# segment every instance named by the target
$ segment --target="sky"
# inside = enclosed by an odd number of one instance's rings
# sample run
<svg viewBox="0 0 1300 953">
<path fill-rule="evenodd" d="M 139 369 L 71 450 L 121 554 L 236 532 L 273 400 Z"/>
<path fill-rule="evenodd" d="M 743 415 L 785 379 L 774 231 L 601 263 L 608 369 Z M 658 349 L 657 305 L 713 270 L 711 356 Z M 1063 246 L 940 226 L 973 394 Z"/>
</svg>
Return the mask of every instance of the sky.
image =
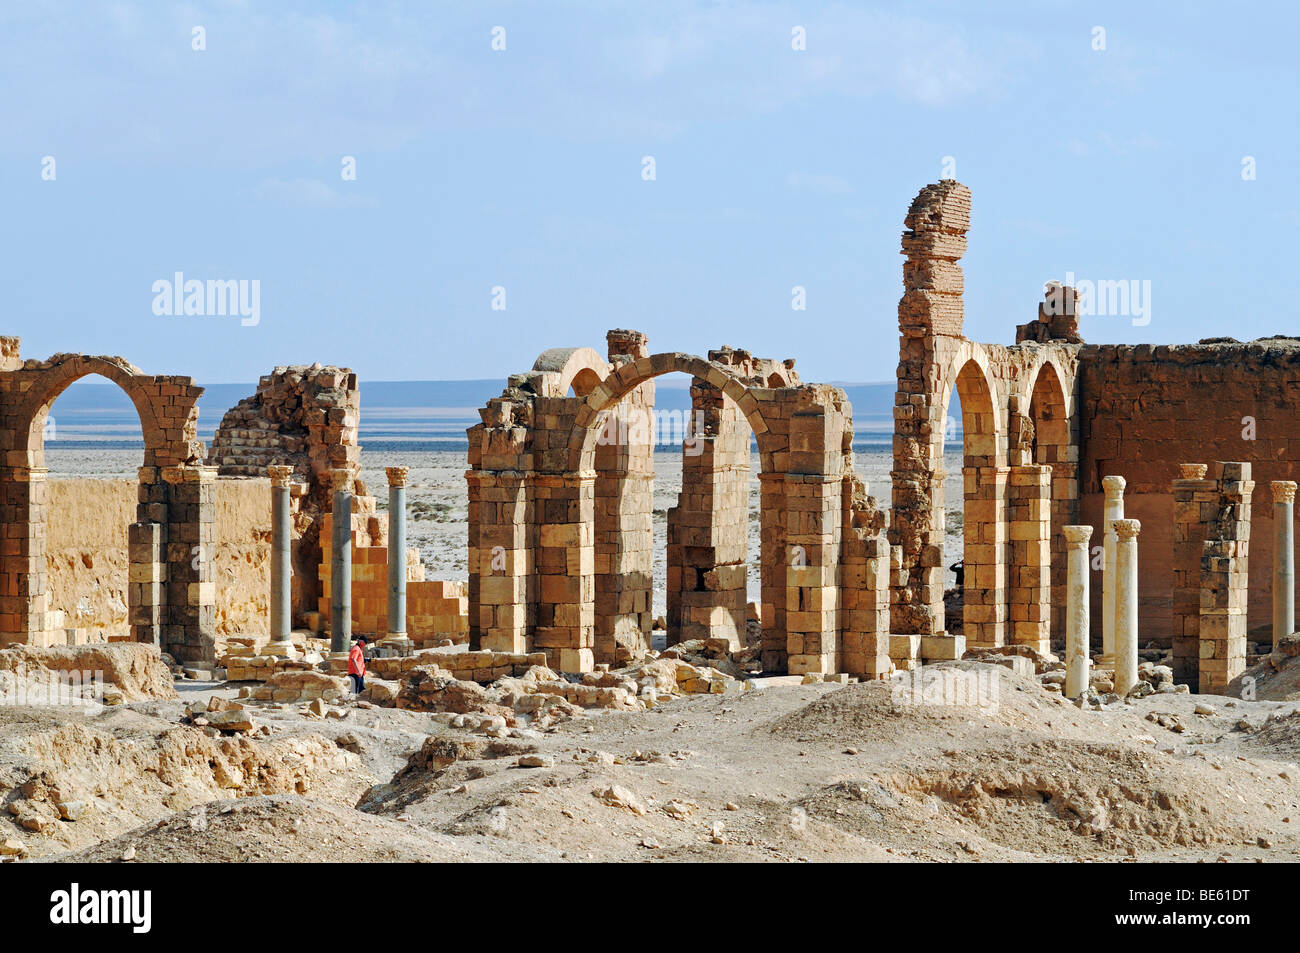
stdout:
<svg viewBox="0 0 1300 953">
<path fill-rule="evenodd" d="M 1141 295 L 1127 313 L 1086 315 L 1082 334 L 1091 343 L 1186 342 L 1221 334 L 1244 339 L 1300 329 L 1293 308 L 1277 299 L 1294 269 L 1297 197 L 1300 5 L 1289 3 L 721 3 L 708 2 L 340 3 L 9 3 L 0 8 L 0 265 L 7 313 L 0 332 L 21 335 L 25 358 L 67 351 L 124 355 L 147 372 L 191 375 L 203 383 L 251 381 L 278 364 L 323 362 L 350 366 L 365 380 L 501 378 L 530 367 L 542 349 L 603 343 L 606 328 L 643 329 L 653 350 L 701 353 L 725 344 L 796 362 L 804 380 L 879 381 L 895 376 L 902 217 L 920 187 L 953 176 L 974 192 L 966 270 L 966 335 L 1013 344 L 1014 326 L 1034 317 L 1045 280 L 1123 281 Z M 175 297 L 158 289 L 180 272 L 186 280 L 245 281 L 247 315 L 168 314 Z"/>
</svg>

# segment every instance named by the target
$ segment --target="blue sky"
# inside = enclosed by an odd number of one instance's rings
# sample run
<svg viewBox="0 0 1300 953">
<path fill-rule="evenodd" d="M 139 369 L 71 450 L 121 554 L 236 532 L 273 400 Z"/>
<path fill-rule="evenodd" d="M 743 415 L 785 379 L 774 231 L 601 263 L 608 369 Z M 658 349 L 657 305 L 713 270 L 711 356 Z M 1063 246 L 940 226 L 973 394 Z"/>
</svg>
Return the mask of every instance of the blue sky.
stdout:
<svg viewBox="0 0 1300 953">
<path fill-rule="evenodd" d="M 25 357 L 64 351 L 123 354 L 149 372 L 191 374 L 202 382 L 249 381 L 278 363 L 348 364 L 367 379 L 505 378 L 550 346 L 602 344 L 607 327 L 646 330 L 653 349 L 701 352 L 725 343 L 797 362 L 806 380 L 891 380 L 896 364 L 901 222 L 911 197 L 951 159 L 975 198 L 966 273 L 967 335 L 1011 344 L 1015 325 L 1033 317 L 1045 279 L 1151 281 L 1150 324 L 1112 316 L 1084 319 L 1089 342 L 1177 342 L 1300 331 L 1282 287 L 1294 272 L 1298 135 L 1295 4 L 967 3 L 289 3 L 7 4 L 0 12 L 0 273 L 6 293 L 4 332 L 21 334 Z M 260 323 L 244 328 L 236 317 L 155 316 L 153 284 L 180 271 L 188 278 L 259 280 Z M 806 287 L 807 311 L 791 310 L 793 286 Z M 343 156 L 356 157 L 356 180 L 341 178 Z M 493 287 L 506 288 L 506 311 L 492 310 Z M 654 156 L 656 179 L 642 179 L 643 156 Z M 505 27 L 505 50 L 491 49 L 495 26 Z M 806 50 L 791 49 L 795 26 L 805 31 Z M 1245 156 L 1254 157 L 1256 178 L 1242 180 Z M 1105 50 L 1094 49 L 1095 27 L 1105 28 Z M 197 25 L 207 48 L 192 49 Z"/>
</svg>

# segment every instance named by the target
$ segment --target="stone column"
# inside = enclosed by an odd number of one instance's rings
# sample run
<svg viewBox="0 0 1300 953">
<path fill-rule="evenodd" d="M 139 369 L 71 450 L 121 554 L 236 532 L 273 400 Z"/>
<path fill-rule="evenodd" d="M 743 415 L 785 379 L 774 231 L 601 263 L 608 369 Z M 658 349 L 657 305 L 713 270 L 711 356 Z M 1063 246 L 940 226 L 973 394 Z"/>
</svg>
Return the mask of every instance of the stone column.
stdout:
<svg viewBox="0 0 1300 953">
<path fill-rule="evenodd" d="M 1104 559 L 1102 597 L 1102 627 L 1103 631 L 1102 664 L 1109 665 L 1114 663 L 1117 578 L 1116 536 L 1113 526 L 1114 522 L 1124 518 L 1124 506 L 1123 495 L 1126 484 L 1125 478 L 1118 476 L 1105 476 L 1102 481 L 1105 499 L 1104 500 L 1103 525 L 1105 529 L 1103 541 Z"/>
<path fill-rule="evenodd" d="M 1273 612 L 1273 644 L 1276 649 L 1281 640 L 1291 635 L 1295 630 L 1294 591 L 1294 501 L 1298 483 L 1291 481 L 1272 481 L 1271 485 L 1274 501 L 1274 556 L 1272 580 Z"/>
<path fill-rule="evenodd" d="M 1141 527 L 1137 519 L 1118 519 L 1111 524 L 1116 536 L 1114 660 L 1114 689 L 1121 698 L 1125 697 L 1138 681 L 1138 610 L 1137 537 Z"/>
<path fill-rule="evenodd" d="M 1081 525 L 1066 525 L 1063 530 L 1067 545 L 1066 622 L 1066 672 L 1065 697 L 1076 698 L 1086 692 L 1089 684 L 1090 655 L 1089 651 L 1090 579 L 1089 543 L 1093 527 Z"/>
<path fill-rule="evenodd" d="M 388 528 L 388 554 L 387 625 L 386 641 L 406 640 L 407 598 L 406 509 L 406 492 L 408 468 L 404 466 L 394 466 L 385 469 L 389 485 Z"/>
<path fill-rule="evenodd" d="M 272 548 L 270 574 L 270 643 L 266 648 L 267 654 L 289 656 L 293 654 L 291 635 L 291 526 L 290 481 L 293 467 L 282 465 L 268 466 L 271 485 Z"/>
<path fill-rule="evenodd" d="M 351 598 L 352 566 L 351 554 L 352 542 L 351 524 L 353 475 L 350 469 L 334 469 L 330 471 L 333 493 L 331 572 L 331 653 L 346 656 L 351 646 Z"/>
</svg>

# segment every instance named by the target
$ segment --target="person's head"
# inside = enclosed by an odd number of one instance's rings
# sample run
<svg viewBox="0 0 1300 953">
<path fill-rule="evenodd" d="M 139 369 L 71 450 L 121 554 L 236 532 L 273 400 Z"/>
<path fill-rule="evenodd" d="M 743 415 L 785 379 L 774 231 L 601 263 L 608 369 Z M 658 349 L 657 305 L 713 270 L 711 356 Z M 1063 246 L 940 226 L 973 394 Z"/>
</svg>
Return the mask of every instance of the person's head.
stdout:
<svg viewBox="0 0 1300 953">
<path fill-rule="evenodd" d="M 356 643 L 364 648 L 367 645 L 369 640 L 364 636 L 358 636 L 356 639 Z"/>
</svg>

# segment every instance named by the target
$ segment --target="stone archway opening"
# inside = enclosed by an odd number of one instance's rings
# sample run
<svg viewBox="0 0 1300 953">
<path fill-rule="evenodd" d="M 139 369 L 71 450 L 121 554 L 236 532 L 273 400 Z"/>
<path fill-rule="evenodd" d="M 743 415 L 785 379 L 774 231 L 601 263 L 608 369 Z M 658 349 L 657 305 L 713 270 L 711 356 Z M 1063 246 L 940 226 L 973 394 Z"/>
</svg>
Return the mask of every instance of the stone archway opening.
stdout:
<svg viewBox="0 0 1300 953">
<path fill-rule="evenodd" d="M 961 457 L 962 493 L 962 614 L 961 631 L 968 645 L 1000 645 L 1004 643 L 1006 626 L 1004 549 L 1006 542 L 1004 503 L 1007 469 L 1000 464 L 999 434 L 992 389 L 984 370 L 976 360 L 968 359 L 957 373 L 953 390 L 960 406 L 962 436 Z"/>
<path fill-rule="evenodd" d="M 756 431 L 767 430 L 746 385 L 711 362 L 684 355 L 657 355 L 638 369 L 631 363 L 622 364 L 587 402 L 573 432 L 578 475 L 594 469 L 595 658 L 620 658 L 651 646 L 649 628 L 662 605 L 667 646 L 691 639 L 725 639 L 735 650 L 745 646 L 750 573 L 752 445 Z M 654 410 L 655 379 L 674 372 L 690 375 L 690 407 Z M 782 557 L 758 544 L 760 588 L 774 593 Z M 653 503 L 656 472 L 668 483 L 675 456 L 680 460 L 681 476 L 675 496 L 659 508 Z M 661 583 L 656 580 L 655 563 L 663 551 Z M 660 551 L 655 543 L 656 530 L 665 543 Z M 675 451 L 655 456 L 656 447 Z"/>
<path fill-rule="evenodd" d="M 138 473 L 144 462 L 145 444 L 141 416 L 121 388 L 100 375 L 92 373 L 69 384 L 44 410 L 44 420 L 33 421 L 42 434 L 41 449 L 47 475 L 46 519 L 32 540 L 45 552 L 46 588 L 46 629 L 50 644 L 78 644 L 131 640 L 129 527 L 137 517 Z"/>
<path fill-rule="evenodd" d="M 724 346 L 704 358 L 682 353 L 649 354 L 645 334 L 621 329 L 608 332 L 609 370 L 585 398 L 567 395 L 582 348 L 546 352 L 530 374 L 516 375 L 480 412 L 482 422 L 469 429 L 470 644 L 476 649 L 510 653 L 542 651 L 553 668 L 572 673 L 621 662 L 616 626 L 623 618 L 643 632 L 644 609 L 653 583 L 649 568 L 651 504 L 644 494 L 653 481 L 653 426 L 643 426 L 639 443 L 621 435 L 618 420 L 654 406 L 651 388 L 664 374 L 682 374 L 693 382 L 692 408 L 712 405 L 714 422 L 692 428 L 683 448 L 700 441 L 700 499 L 686 500 L 687 486 L 679 496 L 676 526 L 690 526 L 688 516 L 700 519 L 697 552 L 680 555 L 694 588 L 681 587 L 682 627 L 690 620 L 685 610 L 698 599 L 700 625 L 721 626 L 730 644 L 748 633 L 746 652 L 765 672 L 822 673 L 844 671 L 863 677 L 885 677 L 889 670 L 889 548 L 883 514 L 853 471 L 851 409 L 843 391 L 829 384 L 802 384 L 790 360 L 777 362 Z M 750 501 L 756 472 L 759 489 L 761 625 L 756 642 L 746 623 Z M 758 444 L 758 464 L 752 464 L 752 440 Z"/>
<path fill-rule="evenodd" d="M 1065 606 L 1066 564 L 1066 545 L 1064 536 L 1058 528 L 1072 523 L 1077 492 L 1074 477 L 1078 454 L 1077 444 L 1072 438 L 1064 387 L 1056 368 L 1049 360 L 1040 367 L 1031 393 L 1029 415 L 1033 425 L 1032 463 L 1051 467 L 1050 513 L 1051 579 L 1051 605 L 1056 608 Z M 1065 637 L 1065 612 L 1051 612 L 1051 638 L 1062 643 Z"/>
</svg>

